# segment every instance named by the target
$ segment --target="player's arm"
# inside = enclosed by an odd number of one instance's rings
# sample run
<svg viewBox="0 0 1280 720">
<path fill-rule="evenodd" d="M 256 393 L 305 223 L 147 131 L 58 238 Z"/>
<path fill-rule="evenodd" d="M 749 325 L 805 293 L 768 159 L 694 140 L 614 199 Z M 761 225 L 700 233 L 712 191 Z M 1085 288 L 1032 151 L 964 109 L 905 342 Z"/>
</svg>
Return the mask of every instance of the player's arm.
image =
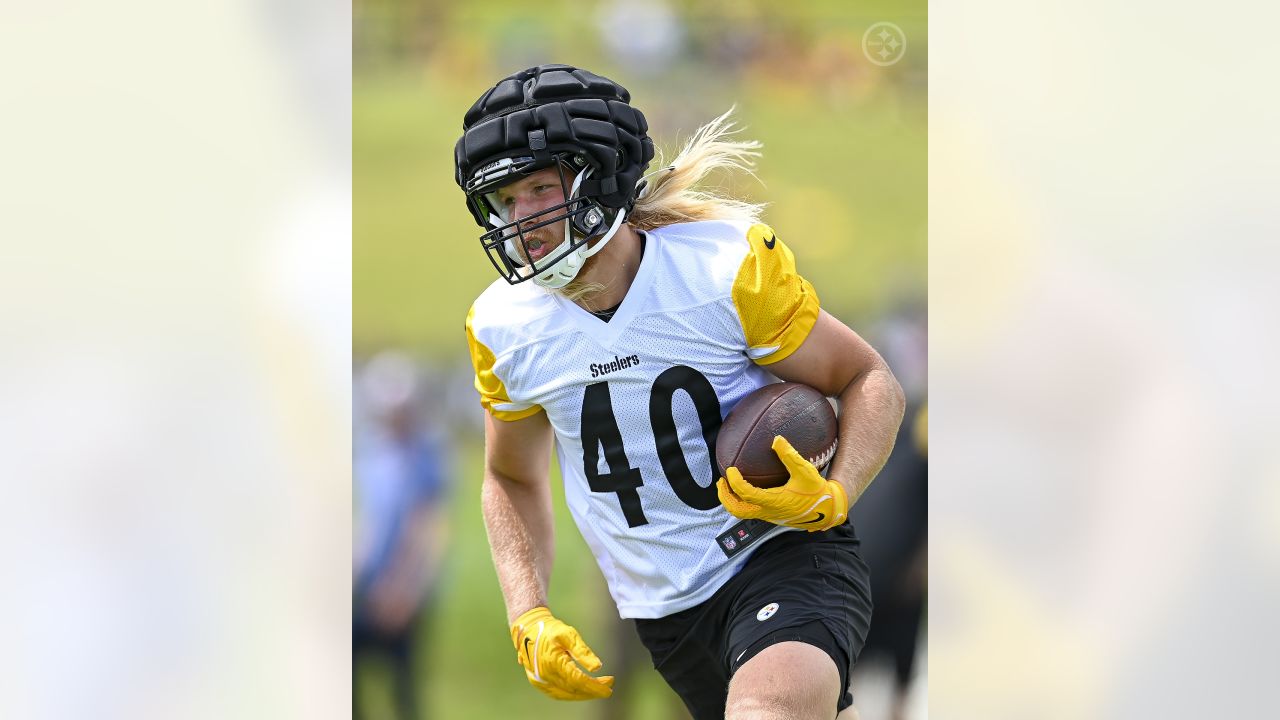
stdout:
<svg viewBox="0 0 1280 720">
<path fill-rule="evenodd" d="M 839 445 L 831 466 L 829 482 L 781 436 L 775 438 L 773 448 L 791 474 L 787 483 L 776 488 L 758 489 L 743 480 L 735 468 L 729 468 L 717 484 L 717 493 L 726 510 L 738 517 L 760 519 L 817 532 L 842 523 L 852 505 L 883 466 L 891 452 L 905 404 L 901 388 L 880 356 L 852 330 L 821 309 L 815 289 L 797 272 L 794 255 L 767 225 L 755 224 L 746 232 L 750 248 L 735 277 L 731 295 L 744 331 L 748 356 L 782 379 L 806 384 L 840 400 Z"/>
<path fill-rule="evenodd" d="M 485 439 L 485 467 L 482 494 L 482 508 L 493 559 L 506 605 L 509 623 L 532 608 L 546 605 L 548 585 L 554 557 L 554 534 L 549 472 L 552 429 L 545 413 L 539 412 L 519 420 L 508 421 L 496 419 L 486 411 Z"/>
<path fill-rule="evenodd" d="M 506 605 L 516 655 L 531 685 L 554 699 L 584 700 L 608 697 L 612 693 L 613 676 L 593 677 L 585 673 L 598 671 L 603 665 L 574 628 L 554 617 L 546 606 L 549 581 L 553 563 L 554 537 L 549 470 L 552 429 L 544 411 L 520 419 L 505 422 L 486 412 L 486 456 L 482 506 L 491 550 Z"/>
<path fill-rule="evenodd" d="M 769 370 L 783 380 L 807 384 L 840 401 L 839 444 L 828 477 L 843 485 L 852 506 L 884 465 L 891 453 L 904 412 L 905 400 L 901 387 L 880 355 L 854 331 L 822 309 L 811 331 L 801 345 L 791 355 L 768 366 Z"/>
</svg>

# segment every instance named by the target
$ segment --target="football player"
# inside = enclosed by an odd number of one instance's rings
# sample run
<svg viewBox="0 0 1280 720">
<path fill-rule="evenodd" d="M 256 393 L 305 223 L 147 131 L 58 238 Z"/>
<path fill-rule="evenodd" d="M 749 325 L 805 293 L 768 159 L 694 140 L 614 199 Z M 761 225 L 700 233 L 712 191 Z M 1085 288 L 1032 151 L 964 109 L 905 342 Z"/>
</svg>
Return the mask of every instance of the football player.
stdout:
<svg viewBox="0 0 1280 720">
<path fill-rule="evenodd" d="M 567 65 L 543 65 L 510 75 L 485 92 L 467 112 L 455 151 L 456 179 L 482 232 L 481 244 L 500 277 L 474 301 L 465 323 L 481 403 L 487 409 L 483 513 L 519 663 L 533 687 L 556 699 L 608 698 L 614 680 L 576 630 L 546 607 L 554 540 L 548 469 L 554 440 L 570 512 L 597 561 L 622 618 L 632 618 L 656 668 L 697 718 L 825 718 L 853 716 L 847 676 L 868 632 L 871 609 L 868 574 L 847 512 L 886 461 L 903 415 L 902 389 L 875 350 L 821 307 L 815 289 L 798 273 L 791 250 L 760 218 L 761 207 L 694 188 L 714 168 L 749 171 L 759 144 L 735 140 L 726 114 L 700 129 L 672 162 L 645 177 L 654 153 L 645 118 L 619 83 Z M 792 475 L 786 484 L 768 491 L 746 484 L 735 468 L 716 469 L 714 443 L 722 419 L 743 397 L 776 378 L 808 384 L 840 400 L 839 448 L 826 479 L 779 436 L 772 445 Z"/>
</svg>

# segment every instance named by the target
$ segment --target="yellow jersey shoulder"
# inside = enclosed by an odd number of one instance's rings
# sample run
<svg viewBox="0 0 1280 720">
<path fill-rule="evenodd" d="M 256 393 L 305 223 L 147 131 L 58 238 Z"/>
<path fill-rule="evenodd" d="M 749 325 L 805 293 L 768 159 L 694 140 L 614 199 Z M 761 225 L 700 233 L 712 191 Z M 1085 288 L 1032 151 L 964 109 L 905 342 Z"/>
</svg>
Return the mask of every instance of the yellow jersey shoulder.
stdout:
<svg viewBox="0 0 1280 720">
<path fill-rule="evenodd" d="M 469 308 L 465 323 L 465 331 L 469 354 L 475 374 L 474 383 L 482 405 L 496 420 L 513 421 L 528 417 L 543 409 L 537 405 L 513 401 L 502 377 L 503 365 L 499 359 L 512 348 L 518 346 L 525 340 L 529 328 L 540 318 L 548 317 L 554 310 L 553 303 L 537 288 L 513 286 L 500 279 L 492 284 Z"/>
<path fill-rule="evenodd" d="M 819 299 L 814 288 L 797 270 L 794 254 L 768 224 L 756 223 L 746 229 L 747 252 L 737 270 L 731 293 L 746 339 L 749 357 L 758 364 L 765 365 L 777 362 L 791 355 L 805 340 L 816 322 L 820 307 Z"/>
</svg>

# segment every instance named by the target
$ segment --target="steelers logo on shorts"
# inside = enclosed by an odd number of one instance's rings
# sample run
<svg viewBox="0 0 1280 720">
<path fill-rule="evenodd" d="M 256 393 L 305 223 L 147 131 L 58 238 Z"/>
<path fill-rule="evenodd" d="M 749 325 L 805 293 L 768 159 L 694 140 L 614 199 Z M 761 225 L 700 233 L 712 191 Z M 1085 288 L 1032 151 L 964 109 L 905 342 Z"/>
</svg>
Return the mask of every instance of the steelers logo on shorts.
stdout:
<svg viewBox="0 0 1280 720">
<path fill-rule="evenodd" d="M 756 617 L 758 621 L 765 621 L 774 615 L 779 608 L 778 603 L 770 603 L 759 610 Z"/>
</svg>

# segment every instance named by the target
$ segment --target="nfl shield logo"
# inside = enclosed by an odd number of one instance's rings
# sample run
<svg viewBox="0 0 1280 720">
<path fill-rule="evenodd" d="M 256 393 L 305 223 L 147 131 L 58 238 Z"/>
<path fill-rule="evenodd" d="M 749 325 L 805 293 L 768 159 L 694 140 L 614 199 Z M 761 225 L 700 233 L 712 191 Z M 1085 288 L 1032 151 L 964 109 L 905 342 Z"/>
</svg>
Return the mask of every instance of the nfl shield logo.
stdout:
<svg viewBox="0 0 1280 720">
<path fill-rule="evenodd" d="M 727 550 L 731 550 L 735 549 L 737 542 L 731 537 L 727 537 L 722 540 L 724 545 Z"/>
</svg>

